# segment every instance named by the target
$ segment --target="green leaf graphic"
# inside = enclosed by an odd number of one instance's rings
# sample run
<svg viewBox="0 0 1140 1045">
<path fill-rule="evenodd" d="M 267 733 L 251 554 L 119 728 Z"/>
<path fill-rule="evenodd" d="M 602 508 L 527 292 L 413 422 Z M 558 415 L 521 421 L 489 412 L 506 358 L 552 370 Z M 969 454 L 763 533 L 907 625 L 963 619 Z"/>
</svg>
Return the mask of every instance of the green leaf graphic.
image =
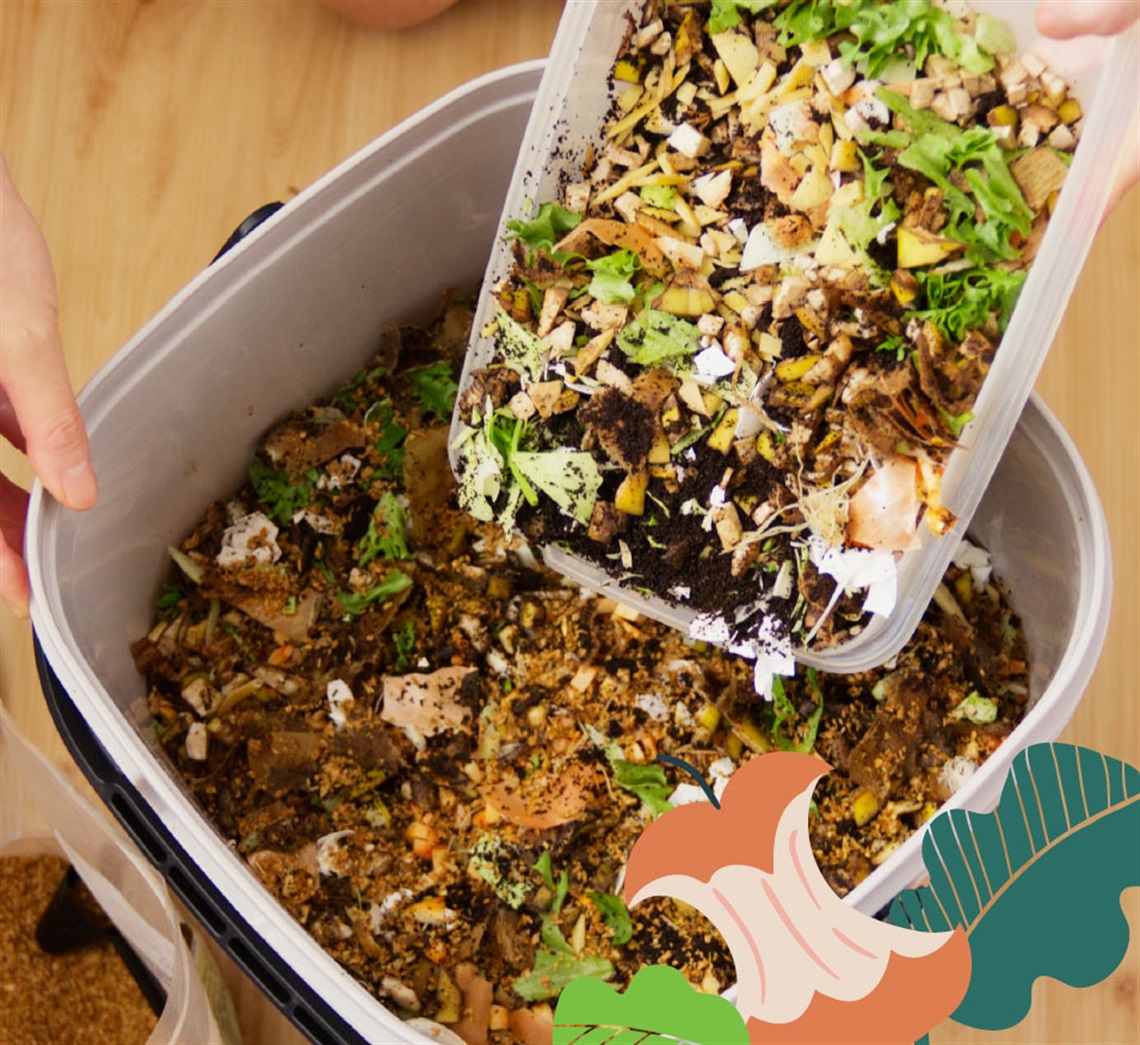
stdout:
<svg viewBox="0 0 1140 1045">
<path fill-rule="evenodd" d="M 553 1045 L 665 1045 L 682 1041 L 698 1045 L 747 1045 L 749 1038 L 743 1018 L 729 1001 L 714 994 L 705 994 L 692 987 L 682 973 L 668 965 L 644 967 L 633 977 L 624 995 L 598 980 L 577 979 L 566 986 L 556 1007 Z"/>
<path fill-rule="evenodd" d="M 972 961 L 971 986 L 952 1018 L 970 1027 L 992 1030 L 1008 1028 L 1022 1020 L 1030 1008 L 1032 982 L 1044 974 L 1078 988 L 1098 983 L 1114 970 L 1126 953 L 1130 929 L 1118 901 L 1124 888 L 1140 885 L 1140 770 L 1091 750 L 1063 744 L 1033 744 L 1014 759 L 996 811 L 985 815 L 953 810 L 936 816 L 922 846 L 931 885 L 902 892 L 889 910 L 891 923 L 924 931 L 942 931 L 962 924 L 969 938 Z"/>
</svg>

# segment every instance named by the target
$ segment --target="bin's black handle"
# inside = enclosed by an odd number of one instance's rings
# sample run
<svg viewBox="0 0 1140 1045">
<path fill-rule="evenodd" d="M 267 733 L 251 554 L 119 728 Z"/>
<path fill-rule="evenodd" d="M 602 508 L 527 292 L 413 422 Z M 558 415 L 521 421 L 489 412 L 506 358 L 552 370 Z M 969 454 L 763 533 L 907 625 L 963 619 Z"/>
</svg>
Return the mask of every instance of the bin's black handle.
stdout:
<svg viewBox="0 0 1140 1045">
<path fill-rule="evenodd" d="M 285 205 L 279 201 L 273 201 L 258 208 L 245 218 L 232 233 L 212 260 L 211 264 L 215 263 L 226 253 Z"/>
</svg>

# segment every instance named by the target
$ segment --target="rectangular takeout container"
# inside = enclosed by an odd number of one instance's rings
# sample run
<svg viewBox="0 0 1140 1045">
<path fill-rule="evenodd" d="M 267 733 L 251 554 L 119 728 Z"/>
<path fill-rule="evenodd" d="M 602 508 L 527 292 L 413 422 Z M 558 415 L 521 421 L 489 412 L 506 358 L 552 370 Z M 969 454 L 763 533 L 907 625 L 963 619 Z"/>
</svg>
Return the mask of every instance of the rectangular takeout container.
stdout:
<svg viewBox="0 0 1140 1045">
<path fill-rule="evenodd" d="M 969 7 L 1002 20 L 1015 35 L 1018 53 L 1032 52 L 1068 81 L 1085 110 L 1076 154 L 1044 238 L 974 410 L 974 414 L 948 464 L 941 486 L 941 502 L 958 517 L 958 524 L 941 540 L 920 524 L 920 547 L 898 556 L 898 601 L 890 616 L 875 616 L 858 636 L 832 649 L 793 649 L 799 662 L 832 672 L 855 672 L 875 667 L 896 654 L 915 629 L 979 503 L 1031 391 L 1105 209 L 1136 111 L 1136 85 L 1140 70 L 1140 25 L 1112 41 L 1091 37 L 1061 44 L 1038 36 L 1034 24 L 1036 5 L 1022 0 L 978 0 Z M 556 36 L 507 195 L 499 228 L 505 230 L 508 219 L 527 219 L 540 203 L 557 200 L 562 185 L 581 180 L 581 165 L 589 145 L 601 145 L 604 120 L 614 101 L 610 72 L 631 16 L 644 6 L 644 0 L 582 0 L 568 5 Z M 593 590 L 604 593 L 686 632 L 695 615 L 692 611 L 622 585 L 587 560 L 553 545 L 544 550 L 547 563 Z M 493 341 L 476 336 L 494 315 L 494 296 L 487 291 L 508 276 L 513 261 L 509 243 L 500 237 L 490 261 L 460 388 L 466 387 L 469 372 L 492 361 Z"/>
<path fill-rule="evenodd" d="M 386 134 L 297 197 L 186 288 L 109 361 L 80 394 L 101 486 L 99 505 L 85 514 L 66 512 L 37 486 L 32 499 L 26 543 L 41 680 L 61 733 L 103 799 L 205 927 L 306 1035 L 319 1042 L 429 1041 L 382 1006 L 295 923 L 199 810 L 149 731 L 144 682 L 135 669 L 129 644 L 150 629 L 154 599 L 169 571 L 168 545 L 180 543 L 209 502 L 238 488 L 261 435 L 273 421 L 331 391 L 369 359 L 390 322 L 431 318 L 446 287 L 473 288 L 484 270 L 517 149 L 539 80 L 542 63 L 527 63 L 475 81 Z M 1055 737 L 1073 712 L 1099 651 L 1109 607 L 1110 569 L 1106 524 L 1092 483 L 1070 441 L 1043 407 L 1030 401 L 974 522 L 975 536 L 990 549 L 1025 625 L 1032 653 L 1034 707 L 1012 736 L 951 802 L 981 809 L 995 802 L 1008 763 L 1019 747 Z M 917 837 L 867 879 L 849 900 L 872 914 L 921 874 Z"/>
</svg>

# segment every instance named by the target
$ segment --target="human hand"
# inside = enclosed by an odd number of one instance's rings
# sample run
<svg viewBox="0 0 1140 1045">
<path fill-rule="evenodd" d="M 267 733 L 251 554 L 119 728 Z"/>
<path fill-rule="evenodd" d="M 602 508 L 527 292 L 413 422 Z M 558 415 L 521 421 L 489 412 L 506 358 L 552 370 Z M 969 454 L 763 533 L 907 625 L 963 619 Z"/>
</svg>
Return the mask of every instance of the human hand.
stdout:
<svg viewBox="0 0 1140 1045">
<path fill-rule="evenodd" d="M 50 258 L 40 229 L 18 193 L 4 159 L 0 155 L 0 435 L 27 456 L 34 472 L 54 497 L 68 508 L 87 509 L 95 503 L 97 491 L 83 420 L 72 393 L 59 336 L 56 286 Z M 29 495 L 8 477 L 0 473 L 0 598 L 19 616 L 27 615 L 28 581 L 23 558 L 23 532 Z"/>
<path fill-rule="evenodd" d="M 1043 35 L 1064 40 L 1083 35 L 1112 35 L 1126 29 L 1140 18 L 1140 3 L 1135 0 L 1041 0 L 1036 13 L 1037 28 Z M 1124 195 L 1140 178 L 1140 115 L 1133 122 L 1127 147 L 1109 200 L 1108 211 L 1112 210 Z"/>
</svg>

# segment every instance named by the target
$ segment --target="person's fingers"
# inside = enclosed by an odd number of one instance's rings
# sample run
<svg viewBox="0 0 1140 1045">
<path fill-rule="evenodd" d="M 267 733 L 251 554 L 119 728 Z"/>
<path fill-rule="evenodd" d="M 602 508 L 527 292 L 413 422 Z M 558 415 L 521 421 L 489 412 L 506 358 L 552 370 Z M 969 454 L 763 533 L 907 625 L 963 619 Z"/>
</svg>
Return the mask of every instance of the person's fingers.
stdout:
<svg viewBox="0 0 1140 1045">
<path fill-rule="evenodd" d="M 17 616 L 26 617 L 28 610 L 28 581 L 23 558 L 23 535 L 28 503 L 28 493 L 0 473 L 0 598 Z"/>
<path fill-rule="evenodd" d="M 7 437 L 12 433 L 12 413 L 15 418 L 14 446 L 21 443 L 37 476 L 57 499 L 71 508 L 88 508 L 95 502 L 97 491 L 83 420 L 74 399 L 59 338 L 55 285 L 49 253 L 38 226 L 19 196 L 4 163 L 2 171 L 2 204 L 0 208 L 0 271 L 3 275 L 3 292 L 0 296 L 0 383 L 7 398 L 10 413 L 3 419 Z"/>
<path fill-rule="evenodd" d="M 1140 18 L 1140 4 L 1135 0 L 1041 0 L 1036 15 L 1037 27 L 1044 35 L 1059 39 L 1067 39 L 1082 35 L 1110 35 L 1121 31 Z"/>
</svg>

